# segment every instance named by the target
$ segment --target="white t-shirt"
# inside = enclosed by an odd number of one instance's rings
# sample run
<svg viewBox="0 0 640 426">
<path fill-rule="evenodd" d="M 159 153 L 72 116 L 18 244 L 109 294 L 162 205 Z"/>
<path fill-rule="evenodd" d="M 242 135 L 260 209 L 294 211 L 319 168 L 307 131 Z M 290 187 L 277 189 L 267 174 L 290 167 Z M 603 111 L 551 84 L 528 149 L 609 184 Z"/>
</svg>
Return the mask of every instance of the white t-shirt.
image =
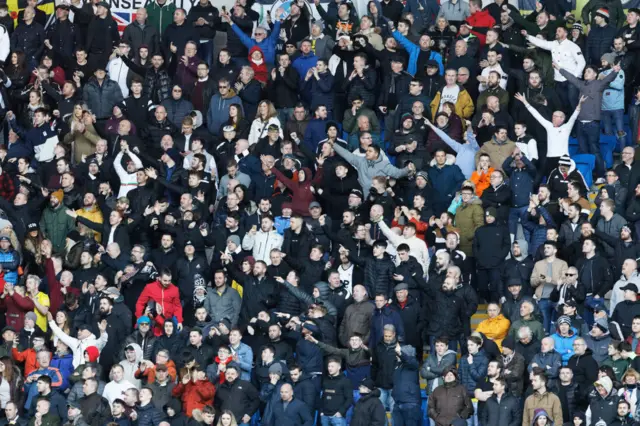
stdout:
<svg viewBox="0 0 640 426">
<path fill-rule="evenodd" d="M 438 112 L 441 112 L 443 107 L 444 103 L 449 102 L 453 103 L 455 105 L 460 92 L 460 89 L 458 85 L 453 86 L 455 87 L 450 88 L 446 86 L 442 88 L 440 103 L 439 107 Z"/>
<path fill-rule="evenodd" d="M 346 270 L 341 264 L 338 269 L 340 280 L 343 286 L 350 296 L 352 295 L 354 265 L 352 263 Z"/>
</svg>

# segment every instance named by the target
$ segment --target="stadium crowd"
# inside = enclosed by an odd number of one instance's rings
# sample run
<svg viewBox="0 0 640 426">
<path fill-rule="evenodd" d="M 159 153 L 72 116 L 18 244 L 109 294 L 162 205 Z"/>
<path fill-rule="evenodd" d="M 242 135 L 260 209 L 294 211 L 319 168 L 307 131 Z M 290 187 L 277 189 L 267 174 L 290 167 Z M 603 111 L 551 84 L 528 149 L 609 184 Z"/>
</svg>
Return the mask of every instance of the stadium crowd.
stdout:
<svg viewBox="0 0 640 426">
<path fill-rule="evenodd" d="M 0 3 L 0 426 L 314 426 L 554 426 L 637 426 L 640 422 L 640 160 L 636 149 L 640 111 L 640 8 L 624 9 L 620 0 L 587 0 L 577 16 L 575 0 L 470 0 L 295 1 L 272 10 L 240 0 L 231 7 L 199 0 L 187 12 L 168 0 L 149 0 L 121 34 L 108 2 L 97 0 L 57 2 L 51 15 L 38 0 L 26 0 L 19 11 Z M 601 141 L 608 138 L 618 145 L 614 163 L 601 155 Z"/>
</svg>

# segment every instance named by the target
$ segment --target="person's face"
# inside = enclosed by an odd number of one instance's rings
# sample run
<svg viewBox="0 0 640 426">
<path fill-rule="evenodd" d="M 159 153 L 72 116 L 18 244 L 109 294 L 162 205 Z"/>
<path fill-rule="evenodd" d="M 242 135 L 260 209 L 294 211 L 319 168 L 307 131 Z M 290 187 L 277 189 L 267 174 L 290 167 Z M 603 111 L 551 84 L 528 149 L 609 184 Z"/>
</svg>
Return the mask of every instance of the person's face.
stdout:
<svg viewBox="0 0 640 426">
<path fill-rule="evenodd" d="M 595 247 L 592 241 L 590 240 L 585 240 L 583 244 L 583 253 L 592 253 L 595 249 Z"/>
<path fill-rule="evenodd" d="M 445 74 L 445 81 L 448 86 L 452 86 L 455 84 L 456 84 L 457 73 L 453 70 L 447 70 Z"/>
<path fill-rule="evenodd" d="M 445 164 L 446 160 L 446 156 L 445 152 L 441 151 L 437 151 L 435 154 L 435 158 L 437 165 L 442 166 Z"/>
<path fill-rule="evenodd" d="M 584 79 L 588 81 L 590 81 L 595 80 L 595 79 L 597 75 L 595 71 L 592 68 L 588 67 L 590 68 L 586 68 L 584 72 Z"/>
</svg>

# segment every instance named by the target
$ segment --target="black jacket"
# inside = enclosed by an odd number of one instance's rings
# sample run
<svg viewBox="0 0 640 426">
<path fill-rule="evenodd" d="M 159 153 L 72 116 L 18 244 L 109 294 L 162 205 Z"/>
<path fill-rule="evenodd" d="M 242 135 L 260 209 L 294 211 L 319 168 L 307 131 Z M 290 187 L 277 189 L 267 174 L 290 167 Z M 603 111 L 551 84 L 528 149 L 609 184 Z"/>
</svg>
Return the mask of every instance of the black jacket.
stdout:
<svg viewBox="0 0 640 426">
<path fill-rule="evenodd" d="M 332 416 L 339 412 L 344 418 L 348 409 L 353 404 L 353 389 L 351 381 L 340 373 L 335 376 L 326 375 L 323 379 L 321 400 L 319 410 L 324 416 Z"/>
<path fill-rule="evenodd" d="M 251 417 L 257 410 L 260 404 L 259 394 L 255 387 L 251 383 L 247 381 L 237 379 L 232 383 L 226 381 L 218 386 L 215 395 L 214 404 L 217 411 L 228 410 L 232 412 L 237 419 L 241 419 L 245 414 Z"/>
<path fill-rule="evenodd" d="M 24 52 L 26 58 L 35 58 L 38 62 L 44 49 L 45 31 L 42 25 L 34 21 L 29 25 L 22 22 L 17 26 L 11 36 L 11 51 L 20 51 Z"/>
<path fill-rule="evenodd" d="M 517 426 L 521 424 L 522 420 L 522 415 L 518 400 L 513 396 L 506 392 L 498 403 L 496 395 L 492 396 L 486 401 L 481 420 L 483 426 Z"/>
<path fill-rule="evenodd" d="M 131 47 L 131 52 L 137 57 L 140 46 L 144 45 L 148 46 L 149 54 L 149 59 L 154 53 L 159 52 L 160 41 L 158 31 L 156 27 L 147 23 L 143 28 L 137 21 L 134 21 L 126 27 L 123 33 L 123 40 L 128 41 Z"/>
<path fill-rule="evenodd" d="M 260 311 L 265 310 L 269 310 L 277 305 L 278 295 L 278 288 L 274 282 L 268 277 L 264 277 L 260 279 L 252 275 L 247 275 L 233 267 L 228 268 L 229 276 L 244 287 L 240 317 L 240 323 L 246 323 L 252 318 L 257 316 Z"/>
<path fill-rule="evenodd" d="M 428 336 L 434 336 L 445 335 L 451 338 L 458 338 L 463 330 L 463 319 L 469 318 L 465 316 L 465 303 L 460 296 L 457 295 L 455 291 L 446 292 L 439 288 L 428 288 L 427 293 L 427 302 L 423 306 L 425 318 L 429 318 L 425 333 Z"/>
<path fill-rule="evenodd" d="M 120 39 L 117 23 L 110 13 L 103 19 L 96 16 L 92 19 L 88 28 L 86 46 L 87 52 L 102 55 L 107 59 Z"/>
<path fill-rule="evenodd" d="M 389 255 L 385 253 L 383 259 L 377 259 L 373 257 L 365 258 L 356 258 L 349 251 L 349 259 L 355 264 L 364 268 L 365 274 L 364 284 L 369 295 L 385 294 L 389 300 L 393 297 L 393 289 L 394 285 L 393 276 L 395 272 L 395 266 Z"/>
<path fill-rule="evenodd" d="M 478 268 L 485 269 L 497 268 L 503 263 L 510 250 L 511 242 L 509 231 L 506 226 L 498 225 L 497 220 L 492 224 L 487 224 L 481 227 L 476 230 L 473 242 L 473 251 L 477 264 Z"/>
<path fill-rule="evenodd" d="M 585 289 L 586 295 L 598 295 L 602 298 L 612 288 L 613 282 L 613 278 L 609 262 L 602 256 L 596 254 L 593 258 L 587 259 L 583 256 L 578 259 L 575 265 L 579 274 L 579 283 L 583 285 Z"/>
<path fill-rule="evenodd" d="M 188 24 L 193 26 L 200 39 L 213 39 L 216 34 L 216 29 L 219 25 L 219 12 L 217 8 L 213 6 L 211 2 L 209 2 L 203 7 L 199 2 L 190 8 L 187 18 Z M 210 24 L 201 26 L 196 26 L 195 23 L 199 18 L 203 18 Z"/>
<path fill-rule="evenodd" d="M 272 79 L 269 75 L 268 91 L 268 95 L 274 104 L 278 109 L 283 108 L 293 108 L 298 101 L 299 86 L 301 77 L 304 78 L 304 76 L 300 76 L 294 67 L 290 65 L 285 70 L 282 75 L 276 67 L 276 78 Z"/>
<path fill-rule="evenodd" d="M 609 394 L 603 398 L 598 394 L 590 401 L 589 408 L 591 411 L 591 424 L 595 424 L 603 420 L 608 425 L 617 418 L 617 412 L 618 402 L 621 398 L 613 388 Z"/>
<path fill-rule="evenodd" d="M 574 382 L 579 386 L 582 391 L 589 389 L 598 377 L 598 363 L 594 360 L 592 350 L 587 348 L 584 355 L 573 355 L 568 361 L 567 366 L 572 369 L 574 376 Z"/>
<path fill-rule="evenodd" d="M 376 386 L 382 389 L 389 390 L 393 388 L 393 377 L 395 368 L 396 356 L 395 349 L 396 343 L 388 344 L 381 340 L 376 346 L 372 354 L 371 377 L 375 382 Z"/>
<path fill-rule="evenodd" d="M 387 419 L 385 409 L 380 400 L 380 391 L 376 389 L 367 394 L 361 394 L 360 399 L 355 404 L 353 410 L 350 426 L 387 426 Z"/>
<path fill-rule="evenodd" d="M 299 400 L 303 401 L 309 408 L 313 412 L 316 410 L 319 398 L 319 394 L 311 378 L 307 373 L 303 372 L 299 378 L 298 382 L 292 384 L 294 392 L 294 396 Z"/>
</svg>

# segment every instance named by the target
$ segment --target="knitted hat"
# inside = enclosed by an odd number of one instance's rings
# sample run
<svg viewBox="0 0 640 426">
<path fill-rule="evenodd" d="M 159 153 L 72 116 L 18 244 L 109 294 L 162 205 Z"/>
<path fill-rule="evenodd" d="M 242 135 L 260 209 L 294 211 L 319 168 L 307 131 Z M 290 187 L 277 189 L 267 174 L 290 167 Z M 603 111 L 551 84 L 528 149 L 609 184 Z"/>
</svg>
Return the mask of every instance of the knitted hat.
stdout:
<svg viewBox="0 0 640 426">
<path fill-rule="evenodd" d="M 609 10 L 606 8 L 600 8 L 596 11 L 595 15 L 598 16 L 600 16 L 608 20 L 610 19 Z"/>
<path fill-rule="evenodd" d="M 496 207 L 488 207 L 485 212 L 485 216 L 491 216 L 495 218 L 496 218 L 497 212 L 495 208 Z"/>
<path fill-rule="evenodd" d="M 570 155 L 564 154 L 566 155 L 562 155 L 559 160 L 558 163 L 559 166 L 565 166 L 570 167 L 571 165 L 571 158 L 568 156 Z"/>
<path fill-rule="evenodd" d="M 268 373 L 271 374 L 275 374 L 282 375 L 283 369 L 281 363 L 277 362 L 276 362 L 269 366 Z"/>
<path fill-rule="evenodd" d="M 29 319 L 35 322 L 37 321 L 37 315 L 32 311 L 25 313 L 25 320 L 28 319 Z"/>
<path fill-rule="evenodd" d="M 608 322 L 606 318 L 597 318 L 595 321 L 594 326 L 598 327 L 603 333 L 608 333 L 609 331 L 609 327 Z"/>
<path fill-rule="evenodd" d="M 512 352 L 515 348 L 515 339 L 511 336 L 509 336 L 505 338 L 502 343 L 502 348 L 507 348 L 512 350 Z"/>
<path fill-rule="evenodd" d="M 577 30 L 580 31 L 581 34 L 584 33 L 584 28 L 581 22 L 580 21 L 577 21 L 573 24 L 572 28 L 573 30 Z"/>
<path fill-rule="evenodd" d="M 241 242 L 239 236 L 235 235 L 231 235 L 227 238 L 227 242 L 233 242 L 236 246 L 240 246 L 241 244 Z"/>
<path fill-rule="evenodd" d="M 62 189 L 60 189 L 56 191 L 52 193 L 51 192 L 51 197 L 57 199 L 59 203 L 62 203 L 64 197 L 64 193 Z"/>
<path fill-rule="evenodd" d="M 558 318 L 557 323 L 558 326 L 562 324 L 568 324 L 570 327 L 571 325 L 571 319 L 569 316 L 563 315 Z"/>
<path fill-rule="evenodd" d="M 421 177 L 427 181 L 428 183 L 428 175 L 426 171 L 421 171 L 423 170 L 416 172 L 416 179 L 417 177 Z"/>
<path fill-rule="evenodd" d="M 601 56 L 601 61 L 605 61 L 610 65 L 614 65 L 616 57 L 617 56 L 613 53 L 606 53 Z"/>
</svg>

